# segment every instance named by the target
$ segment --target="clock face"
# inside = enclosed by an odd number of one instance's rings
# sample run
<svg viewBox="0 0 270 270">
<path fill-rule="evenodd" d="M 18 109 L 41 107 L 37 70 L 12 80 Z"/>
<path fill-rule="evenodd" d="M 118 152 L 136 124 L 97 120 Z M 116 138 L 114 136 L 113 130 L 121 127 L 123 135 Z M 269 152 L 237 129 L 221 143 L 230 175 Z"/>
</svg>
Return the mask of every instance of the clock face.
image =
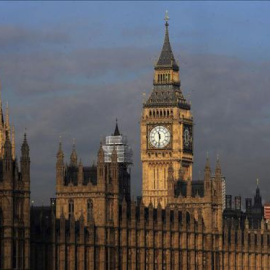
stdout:
<svg viewBox="0 0 270 270">
<path fill-rule="evenodd" d="M 168 129 L 166 127 L 162 126 L 157 126 L 153 128 L 150 133 L 150 142 L 152 145 L 153 146 L 157 148 L 163 148 L 169 144 L 170 140 L 170 133 Z"/>
<path fill-rule="evenodd" d="M 184 125 L 183 130 L 183 148 L 184 152 L 192 153 L 193 151 L 193 141 L 192 130 L 192 126 L 190 125 Z"/>
<path fill-rule="evenodd" d="M 189 146 L 190 142 L 190 133 L 188 128 L 187 127 L 184 131 L 184 144 L 187 148 Z"/>
</svg>

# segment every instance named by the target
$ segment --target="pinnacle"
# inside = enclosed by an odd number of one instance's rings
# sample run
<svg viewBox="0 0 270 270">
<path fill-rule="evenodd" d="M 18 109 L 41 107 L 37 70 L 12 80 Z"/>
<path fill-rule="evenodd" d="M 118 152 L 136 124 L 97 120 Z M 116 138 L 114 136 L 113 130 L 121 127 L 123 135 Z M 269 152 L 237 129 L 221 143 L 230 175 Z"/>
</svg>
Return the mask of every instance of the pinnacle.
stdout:
<svg viewBox="0 0 270 270">
<path fill-rule="evenodd" d="M 175 60 L 170 43 L 169 38 L 169 34 L 168 27 L 169 25 L 167 20 L 166 19 L 165 28 L 165 34 L 164 41 L 161 53 L 157 62 L 155 69 L 159 68 L 170 67 L 171 67 L 178 72 L 179 68 Z"/>
<path fill-rule="evenodd" d="M 116 123 L 115 130 L 113 135 L 116 136 L 120 136 L 121 135 L 119 130 L 118 123 L 117 119 L 116 118 Z"/>
</svg>

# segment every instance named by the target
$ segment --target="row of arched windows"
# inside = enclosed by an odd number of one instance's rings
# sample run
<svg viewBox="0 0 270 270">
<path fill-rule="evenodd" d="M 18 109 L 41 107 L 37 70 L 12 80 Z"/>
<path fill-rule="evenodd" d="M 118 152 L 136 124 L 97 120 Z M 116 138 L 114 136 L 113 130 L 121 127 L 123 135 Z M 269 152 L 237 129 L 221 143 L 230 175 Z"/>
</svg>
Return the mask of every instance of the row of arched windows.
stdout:
<svg viewBox="0 0 270 270">
<path fill-rule="evenodd" d="M 152 117 L 168 117 L 173 116 L 173 110 L 165 109 L 157 109 L 155 110 L 150 110 L 149 112 L 149 116 Z"/>
<path fill-rule="evenodd" d="M 170 74 L 158 74 L 158 82 L 162 82 L 160 83 L 164 82 L 168 82 L 172 79 L 171 78 Z"/>
</svg>

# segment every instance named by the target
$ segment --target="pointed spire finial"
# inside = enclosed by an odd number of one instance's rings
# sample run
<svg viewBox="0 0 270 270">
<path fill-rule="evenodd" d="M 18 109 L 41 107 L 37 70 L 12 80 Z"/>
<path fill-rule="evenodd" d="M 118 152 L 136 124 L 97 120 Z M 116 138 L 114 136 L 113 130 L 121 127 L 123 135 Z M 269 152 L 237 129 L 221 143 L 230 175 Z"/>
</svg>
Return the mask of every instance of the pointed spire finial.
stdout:
<svg viewBox="0 0 270 270">
<path fill-rule="evenodd" d="M 75 144 L 75 138 L 73 138 L 73 143 L 72 152 L 70 156 L 70 165 L 77 166 L 77 156 Z"/>
<path fill-rule="evenodd" d="M 164 19 L 166 22 L 166 26 L 168 26 L 169 17 L 168 14 L 168 10 L 166 10 L 165 14 L 165 18 Z"/>
<path fill-rule="evenodd" d="M 165 33 L 163 46 L 158 60 L 155 66 L 155 70 L 160 69 L 168 68 L 169 67 L 173 69 L 175 71 L 179 71 L 179 67 L 176 62 L 173 54 L 169 39 L 169 33 L 168 26 L 169 26 L 168 22 L 169 18 L 168 13 L 166 10 L 165 21 L 166 21 L 165 26 Z"/>
<path fill-rule="evenodd" d="M 63 158 L 64 156 L 62 149 L 62 137 L 60 134 L 59 139 L 59 146 L 57 154 L 57 157 L 60 158 L 60 157 Z"/>
<path fill-rule="evenodd" d="M 27 143 L 27 128 L 25 126 L 24 135 L 24 143 Z"/>
<path fill-rule="evenodd" d="M 119 132 L 118 121 L 116 117 L 116 123 L 115 130 L 113 135 L 116 136 L 120 136 L 120 130 Z"/>
<path fill-rule="evenodd" d="M 259 177 L 258 179 L 257 177 L 256 182 L 257 188 L 259 184 Z"/>
<path fill-rule="evenodd" d="M 8 102 L 6 102 L 6 118 L 5 123 L 6 121 L 5 125 L 6 123 L 6 128 L 9 128 L 9 109 Z"/>
</svg>

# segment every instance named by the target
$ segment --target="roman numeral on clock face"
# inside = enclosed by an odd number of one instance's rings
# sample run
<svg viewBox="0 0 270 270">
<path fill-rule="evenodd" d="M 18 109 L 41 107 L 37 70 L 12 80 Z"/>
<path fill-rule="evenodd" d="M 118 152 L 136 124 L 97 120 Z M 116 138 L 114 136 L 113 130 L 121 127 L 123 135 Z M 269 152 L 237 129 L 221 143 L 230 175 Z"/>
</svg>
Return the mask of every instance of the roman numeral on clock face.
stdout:
<svg viewBox="0 0 270 270">
<path fill-rule="evenodd" d="M 150 135 L 149 137 L 151 145 L 155 147 L 156 148 L 163 148 L 167 146 L 169 144 L 171 135 L 170 134 L 169 130 L 166 127 L 162 126 L 156 126 L 150 131 Z"/>
</svg>

